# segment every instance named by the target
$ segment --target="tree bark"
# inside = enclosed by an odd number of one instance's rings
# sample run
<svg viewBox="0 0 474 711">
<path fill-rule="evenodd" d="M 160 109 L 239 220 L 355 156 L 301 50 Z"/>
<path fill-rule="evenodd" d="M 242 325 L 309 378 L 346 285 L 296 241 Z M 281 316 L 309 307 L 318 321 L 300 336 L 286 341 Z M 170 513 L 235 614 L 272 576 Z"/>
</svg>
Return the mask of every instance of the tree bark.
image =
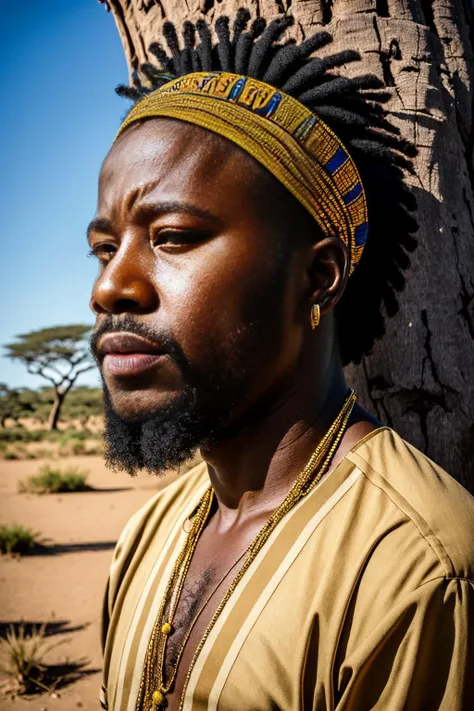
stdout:
<svg viewBox="0 0 474 711">
<path fill-rule="evenodd" d="M 57 430 L 57 427 L 60 415 L 60 411 L 66 395 L 57 391 L 56 390 L 53 405 L 48 417 L 48 422 L 47 426 L 49 431 Z"/>
<path fill-rule="evenodd" d="M 268 19 L 289 10 L 297 20 L 290 33 L 299 40 L 323 27 L 333 35 L 334 43 L 325 49 L 326 53 L 354 47 L 362 53 L 362 62 L 344 67 L 346 75 L 368 71 L 377 75 L 393 88 L 393 97 L 387 107 L 392 119 L 417 146 L 416 176 L 409 181 L 418 200 L 419 246 L 414 255 L 397 317 L 387 320 L 387 333 L 360 365 L 347 367 L 347 376 L 362 404 L 474 491 L 474 242 L 473 93 L 474 61 L 469 28 L 472 11 L 468 0 L 107 0 L 106 5 L 111 10 L 120 34 L 130 71 L 149 58 L 146 51 L 151 42 L 160 39 L 163 20 L 168 18 L 178 24 L 204 16 L 213 21 L 221 14 L 234 15 L 237 8 L 246 5 L 255 17 L 258 13 Z"/>
</svg>

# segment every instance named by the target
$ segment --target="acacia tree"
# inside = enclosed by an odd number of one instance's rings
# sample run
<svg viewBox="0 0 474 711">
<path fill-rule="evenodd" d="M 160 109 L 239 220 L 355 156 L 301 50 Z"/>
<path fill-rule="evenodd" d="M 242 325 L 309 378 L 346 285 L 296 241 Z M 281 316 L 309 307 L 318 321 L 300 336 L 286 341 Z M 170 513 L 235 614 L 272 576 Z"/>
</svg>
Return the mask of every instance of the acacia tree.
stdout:
<svg viewBox="0 0 474 711">
<path fill-rule="evenodd" d="M 68 325 L 41 329 L 17 336 L 17 342 L 5 346 L 7 357 L 21 362 L 26 366 L 29 373 L 40 376 L 52 384 L 54 391 L 54 401 L 48 419 L 48 429 L 52 430 L 56 429 L 62 405 L 67 394 L 71 389 L 79 376 L 95 367 L 90 355 L 87 338 L 92 327 L 84 325 Z"/>
<path fill-rule="evenodd" d="M 472 12 L 469 0 L 108 0 L 102 0 L 115 19 L 131 74 L 144 61 L 155 61 L 147 54 L 150 43 L 160 39 L 162 23 L 166 18 L 178 24 L 203 17 L 212 22 L 221 14 L 234 15 L 238 7 L 247 6 L 253 16 L 262 15 L 268 20 L 282 13 L 290 12 L 296 20 L 288 35 L 299 40 L 324 27 L 335 39 L 325 51 L 329 53 L 348 48 L 358 49 L 363 61 L 342 68 L 347 76 L 362 72 L 372 72 L 394 89 L 387 110 L 392 120 L 417 147 L 416 174 L 409 181 L 418 201 L 419 240 L 397 316 L 387 322 L 386 335 L 360 365 L 347 367 L 347 377 L 367 408 L 451 472 L 460 481 L 474 491 L 474 396 L 474 243 L 473 92 L 474 61 L 469 29 Z"/>
</svg>

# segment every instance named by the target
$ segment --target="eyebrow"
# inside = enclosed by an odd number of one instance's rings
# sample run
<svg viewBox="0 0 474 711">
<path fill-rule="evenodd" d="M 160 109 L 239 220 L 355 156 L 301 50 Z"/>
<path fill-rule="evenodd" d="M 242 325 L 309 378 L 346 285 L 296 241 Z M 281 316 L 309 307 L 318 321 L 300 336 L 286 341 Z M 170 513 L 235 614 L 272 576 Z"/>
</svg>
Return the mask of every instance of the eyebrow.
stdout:
<svg viewBox="0 0 474 711">
<path fill-rule="evenodd" d="M 214 214 L 204 209 L 192 204 L 175 201 L 164 201 L 160 202 L 145 202 L 135 208 L 133 212 L 137 220 L 168 214 L 183 214 L 188 215 L 212 222 L 216 224 L 221 224 L 221 220 Z"/>
<path fill-rule="evenodd" d="M 92 232 L 99 232 L 112 235 L 114 234 L 112 223 L 109 219 L 105 218 L 97 217 L 92 220 L 89 224 L 86 231 L 86 236 L 89 241 Z"/>
<path fill-rule="evenodd" d="M 135 219 L 140 220 L 167 214 L 184 214 L 199 218 L 213 223 L 217 226 L 223 224 L 219 217 L 208 211 L 191 204 L 177 201 L 165 201 L 161 202 L 150 202 L 144 203 L 133 210 Z M 114 235 L 113 222 L 107 218 L 97 217 L 92 220 L 89 224 L 86 233 L 88 241 L 92 232 L 100 232 L 105 234 Z"/>
</svg>

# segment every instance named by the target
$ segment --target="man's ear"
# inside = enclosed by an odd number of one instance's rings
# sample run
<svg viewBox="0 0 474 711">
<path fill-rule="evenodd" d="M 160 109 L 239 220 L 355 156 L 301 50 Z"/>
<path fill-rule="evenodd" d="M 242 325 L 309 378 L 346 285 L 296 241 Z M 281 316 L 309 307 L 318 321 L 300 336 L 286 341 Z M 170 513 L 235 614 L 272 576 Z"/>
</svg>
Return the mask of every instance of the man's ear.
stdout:
<svg viewBox="0 0 474 711">
<path fill-rule="evenodd" d="M 349 273 L 349 267 L 348 250 L 345 244 L 337 236 L 323 238 L 311 246 L 311 260 L 308 274 L 310 286 L 310 305 L 319 304 L 321 315 L 330 312 L 335 306 L 341 297 L 346 285 Z"/>
</svg>

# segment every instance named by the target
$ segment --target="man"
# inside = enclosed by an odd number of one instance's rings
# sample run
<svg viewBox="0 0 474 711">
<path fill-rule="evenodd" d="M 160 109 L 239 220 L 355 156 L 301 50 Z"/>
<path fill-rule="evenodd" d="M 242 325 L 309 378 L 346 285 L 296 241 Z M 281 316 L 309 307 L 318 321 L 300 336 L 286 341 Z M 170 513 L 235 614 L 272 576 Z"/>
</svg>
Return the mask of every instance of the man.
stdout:
<svg viewBox="0 0 474 711">
<path fill-rule="evenodd" d="M 119 541 L 111 568 L 104 619 L 105 655 L 102 706 L 117 711 L 218 709 L 222 711 L 391 709 L 474 709 L 474 500 L 450 476 L 357 405 L 344 380 L 342 364 L 359 360 L 383 332 L 383 310 L 393 314 L 414 239 L 413 201 L 401 178 L 413 151 L 384 118 L 381 106 L 387 95 L 371 75 L 348 80 L 327 72 L 358 57 L 351 50 L 322 59 L 309 57 L 331 38 L 322 32 L 299 45 L 277 42 L 292 19 L 248 25 L 248 12 L 240 11 L 231 36 L 227 17 L 216 21 L 219 44 L 214 48 L 207 23 L 198 22 L 199 46 L 195 48 L 195 27 L 186 23 L 182 50 L 172 24 L 164 27 L 172 58 L 158 45 L 151 46 L 162 67 L 141 67 L 151 84 L 121 90 L 136 101 L 105 161 L 100 176 L 98 214 L 89 227 L 89 243 L 101 266 L 90 303 L 98 318 L 92 344 L 104 381 L 108 464 L 132 473 L 143 467 L 154 473 L 182 464 L 199 446 L 204 462 L 159 493 L 130 521 Z"/>
</svg>

